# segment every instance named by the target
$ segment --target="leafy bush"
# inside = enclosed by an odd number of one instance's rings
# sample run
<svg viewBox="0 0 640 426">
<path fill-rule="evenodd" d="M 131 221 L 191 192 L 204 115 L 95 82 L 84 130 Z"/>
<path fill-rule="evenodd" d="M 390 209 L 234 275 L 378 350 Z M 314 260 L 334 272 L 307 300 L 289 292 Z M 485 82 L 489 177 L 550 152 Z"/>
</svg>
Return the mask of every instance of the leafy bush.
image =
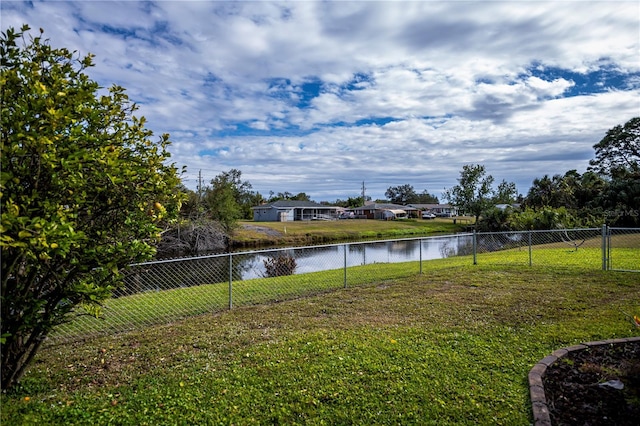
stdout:
<svg viewBox="0 0 640 426">
<path fill-rule="evenodd" d="M 281 255 L 264 260 L 264 265 L 266 269 L 266 277 L 275 277 L 282 276 L 293 275 L 297 266 L 296 260 L 293 256 L 287 255 Z"/>
<path fill-rule="evenodd" d="M 161 230 L 159 224 L 176 216 L 181 196 L 175 190 L 179 183 L 176 167 L 168 164 L 169 135 L 162 135 L 157 143 L 151 141 L 152 132 L 144 127 L 145 119 L 133 116 L 136 106 L 130 102 L 123 88 L 116 85 L 105 91 L 83 72 L 93 65 L 91 54 L 81 59 L 68 49 L 54 49 L 40 36 L 28 37 L 26 24 L 19 32 L 9 28 L 0 39 L 2 96 L 0 100 L 1 163 L 0 186 L 1 217 L 0 236 L 2 285 L 0 298 L 2 359 L 0 372 L 2 389 L 14 387 L 50 330 L 68 320 L 74 306 L 84 306 L 89 314 L 98 315 L 103 302 L 121 282 L 121 271 L 126 265 L 150 259 Z"/>
</svg>

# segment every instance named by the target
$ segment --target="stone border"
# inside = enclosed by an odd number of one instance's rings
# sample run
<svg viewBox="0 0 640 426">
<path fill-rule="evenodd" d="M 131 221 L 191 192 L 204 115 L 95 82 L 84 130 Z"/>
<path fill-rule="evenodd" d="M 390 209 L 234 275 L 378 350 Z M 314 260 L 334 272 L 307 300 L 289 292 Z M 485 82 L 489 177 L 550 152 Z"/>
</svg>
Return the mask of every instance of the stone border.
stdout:
<svg viewBox="0 0 640 426">
<path fill-rule="evenodd" d="M 633 337 L 629 338 L 624 338 L 601 341 L 588 342 L 556 350 L 552 354 L 547 356 L 538 362 L 530 371 L 528 375 L 530 395 L 532 405 L 534 424 L 536 426 L 551 426 L 551 421 L 545 395 L 544 387 L 542 379 L 546 372 L 546 369 L 559 359 L 563 358 L 572 352 L 586 349 L 592 347 L 611 344 L 626 343 L 640 341 L 640 337 Z"/>
</svg>

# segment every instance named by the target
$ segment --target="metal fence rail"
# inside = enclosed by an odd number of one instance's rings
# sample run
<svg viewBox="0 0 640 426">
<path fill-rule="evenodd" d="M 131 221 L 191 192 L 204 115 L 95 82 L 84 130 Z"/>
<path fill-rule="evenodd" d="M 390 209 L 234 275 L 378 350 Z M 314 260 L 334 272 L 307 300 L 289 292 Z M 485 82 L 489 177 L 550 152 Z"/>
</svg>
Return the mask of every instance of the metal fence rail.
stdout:
<svg viewBox="0 0 640 426">
<path fill-rule="evenodd" d="M 459 234 L 455 235 L 264 250 L 157 261 L 131 265 L 125 275 L 124 284 L 106 304 L 100 319 L 78 313 L 74 320 L 59 327 L 50 337 L 50 342 L 60 342 L 93 335 L 116 333 L 174 321 L 191 316 L 217 312 L 237 306 L 270 302 L 333 290 L 343 287 L 363 285 L 425 273 L 430 261 L 453 261 L 452 265 L 481 264 L 563 267 L 574 267 L 611 270 L 640 271 L 640 228 L 600 228 L 539 231 Z"/>
</svg>

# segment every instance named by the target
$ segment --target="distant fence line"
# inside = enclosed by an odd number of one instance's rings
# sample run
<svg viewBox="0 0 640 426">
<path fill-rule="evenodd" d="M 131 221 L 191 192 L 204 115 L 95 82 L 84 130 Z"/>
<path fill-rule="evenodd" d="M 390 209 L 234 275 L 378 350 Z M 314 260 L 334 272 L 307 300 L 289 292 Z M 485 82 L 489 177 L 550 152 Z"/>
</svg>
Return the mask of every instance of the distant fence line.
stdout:
<svg viewBox="0 0 640 426">
<path fill-rule="evenodd" d="M 59 327 L 50 338 L 51 342 L 67 341 L 90 335 L 111 334 L 174 321 L 191 316 L 222 311 L 236 306 L 262 303 L 313 294 L 334 289 L 424 273 L 424 268 L 431 260 L 465 256 L 474 264 L 518 265 L 529 266 L 540 263 L 553 267 L 576 267 L 618 271 L 640 272 L 640 228 L 603 228 L 565 229 L 543 231 L 479 232 L 452 235 L 261 250 L 155 261 L 131 265 L 126 272 L 123 285 L 106 304 L 103 316 L 99 319 L 80 313 L 74 320 Z M 284 274 L 273 273 L 280 261 L 288 267 Z"/>
</svg>

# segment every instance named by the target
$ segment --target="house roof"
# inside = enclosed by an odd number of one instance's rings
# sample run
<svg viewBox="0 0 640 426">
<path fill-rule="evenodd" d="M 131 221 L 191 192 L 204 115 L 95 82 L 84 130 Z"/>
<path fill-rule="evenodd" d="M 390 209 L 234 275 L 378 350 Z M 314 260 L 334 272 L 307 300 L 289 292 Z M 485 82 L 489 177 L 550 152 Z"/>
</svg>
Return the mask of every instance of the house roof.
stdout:
<svg viewBox="0 0 640 426">
<path fill-rule="evenodd" d="M 371 203 L 373 204 L 368 204 L 364 206 L 357 207 L 351 210 L 357 211 L 372 210 L 392 210 L 413 211 L 418 209 L 410 206 L 404 206 L 395 204 L 385 203 Z"/>
<path fill-rule="evenodd" d="M 444 208 L 453 208 L 453 206 L 449 204 L 411 204 L 409 205 L 418 209 L 425 209 Z"/>
<path fill-rule="evenodd" d="M 274 208 L 279 209 L 302 208 L 330 209 L 337 209 L 337 207 L 320 204 L 312 201 L 288 200 L 279 200 L 274 202 L 252 207 L 252 209 L 257 209 Z"/>
</svg>

